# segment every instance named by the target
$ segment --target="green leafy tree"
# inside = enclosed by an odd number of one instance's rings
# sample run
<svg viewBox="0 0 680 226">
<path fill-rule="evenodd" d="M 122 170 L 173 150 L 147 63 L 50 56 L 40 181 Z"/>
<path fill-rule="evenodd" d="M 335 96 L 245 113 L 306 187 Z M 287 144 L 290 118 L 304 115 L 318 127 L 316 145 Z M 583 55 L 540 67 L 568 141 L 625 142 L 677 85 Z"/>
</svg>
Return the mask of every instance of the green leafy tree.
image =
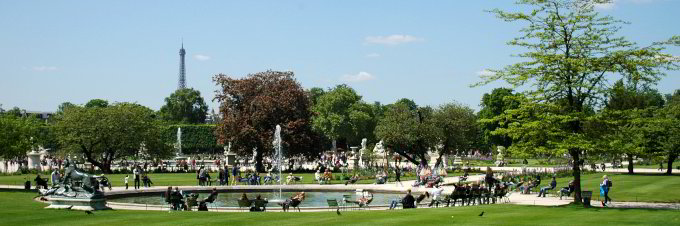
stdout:
<svg viewBox="0 0 680 226">
<path fill-rule="evenodd" d="M 672 175 L 673 166 L 673 162 L 677 159 L 680 154 L 680 90 L 676 90 L 672 95 L 668 93 L 666 104 L 658 113 L 657 120 L 656 120 L 648 125 L 655 128 L 663 134 L 658 139 L 661 145 L 660 149 L 667 157 L 667 168 L 666 175 Z"/>
<path fill-rule="evenodd" d="M 178 89 L 168 97 L 165 99 L 165 105 L 161 107 L 159 114 L 162 119 L 168 121 L 179 123 L 204 123 L 206 119 L 208 111 L 208 107 L 201 95 L 199 91 L 192 88 L 186 88 L 182 89 Z"/>
<path fill-rule="evenodd" d="M 439 142 L 443 147 L 439 151 L 440 156 L 437 160 L 436 166 L 440 164 L 442 155 L 454 153 L 464 150 L 469 150 L 476 147 L 476 141 L 481 133 L 474 110 L 459 103 L 450 103 L 441 106 L 435 110 L 432 120 L 434 121 L 433 124 L 438 131 L 437 133 Z"/>
<path fill-rule="evenodd" d="M 127 103 L 119 103 L 106 107 L 96 107 L 92 108 L 80 107 L 70 107 L 65 109 L 63 115 L 57 119 L 54 128 L 63 151 L 67 154 L 75 154 L 79 156 L 84 156 L 85 160 L 96 166 L 105 173 L 111 173 L 111 163 L 116 160 L 138 155 L 143 146 L 150 158 L 158 158 L 167 157 L 172 154 L 172 148 L 161 140 L 160 122 L 154 119 L 154 113 L 151 109 L 137 104 Z"/>
<path fill-rule="evenodd" d="M 221 120 L 218 124 L 216 132 L 220 144 L 232 143 L 232 150 L 241 156 L 249 156 L 253 154 L 253 149 L 257 150 L 255 157 L 257 172 L 264 172 L 262 161 L 264 156 L 272 156 L 273 150 L 272 140 L 276 125 L 281 125 L 282 147 L 285 151 L 286 156 L 303 156 L 309 158 L 318 157 L 321 151 L 321 136 L 312 131 L 308 97 L 299 83 L 295 80 L 293 72 L 266 71 L 249 75 L 240 79 L 234 79 L 222 74 L 216 75 L 214 80 L 220 88 L 217 93 L 216 98 L 220 103 Z"/>
<path fill-rule="evenodd" d="M 433 117 L 434 111 L 431 107 L 414 107 L 413 101 L 400 101 L 394 104 L 388 105 L 383 117 L 381 117 L 375 129 L 376 138 L 384 140 L 385 145 L 393 151 L 416 165 L 421 163 L 427 165 L 426 153 L 429 148 L 433 148 L 437 141 L 440 130 L 435 129 Z"/>
<path fill-rule="evenodd" d="M 507 110 L 518 108 L 519 102 L 518 102 L 512 98 L 505 98 L 508 97 L 512 97 L 520 94 L 513 94 L 513 90 L 508 88 L 494 88 L 491 93 L 484 94 L 480 105 L 481 109 L 478 114 L 480 119 L 480 128 L 481 126 L 484 141 L 488 144 L 494 145 L 498 145 L 508 148 L 512 143 L 512 139 L 506 135 L 497 134 L 497 135 L 492 134 L 492 131 L 501 126 L 501 123 L 507 128 L 507 124 L 505 122 L 498 122 L 492 119 L 497 116 L 501 115 Z"/>
<path fill-rule="evenodd" d="M 87 108 L 100 107 L 104 108 L 109 106 L 109 104 L 107 100 L 99 99 L 93 99 L 89 101 L 83 106 Z M 68 103 L 67 101 L 66 103 Z"/>
<path fill-rule="evenodd" d="M 358 143 L 363 138 L 372 138 L 372 134 L 376 123 L 376 119 L 372 107 L 361 100 L 361 96 L 356 93 L 351 87 L 344 85 L 339 85 L 320 96 L 312 109 L 314 113 L 313 120 L 313 128 L 322 133 L 330 139 L 336 141 L 343 138 L 347 143 Z"/>
<path fill-rule="evenodd" d="M 616 34 L 624 23 L 609 16 L 602 16 L 594 10 L 594 4 L 609 2 L 604 0 L 522 0 L 517 3 L 529 6 L 518 8 L 520 10 L 531 8 L 529 12 L 512 12 L 496 9 L 489 11 L 504 21 L 526 23 L 525 27 L 521 29 L 522 35 L 510 41 L 509 45 L 527 49 L 527 51 L 516 55 L 524 60 L 499 70 L 492 70 L 492 74 L 483 77 L 483 84 L 499 80 L 503 80 L 516 87 L 521 86 L 532 87 L 523 92 L 527 99 L 521 101 L 518 109 L 507 111 L 496 119 L 512 119 L 507 129 L 499 128 L 496 133 L 512 136 L 513 143 L 509 151 L 526 152 L 541 151 L 555 155 L 568 154 L 574 162 L 573 169 L 576 203 L 581 201 L 580 168 L 583 151 L 594 148 L 592 141 L 585 134 L 584 125 L 588 123 L 589 113 L 593 106 L 601 102 L 608 87 L 608 78 L 618 76 L 643 83 L 658 81 L 668 70 L 678 70 L 678 59 L 669 54 L 662 52 L 665 46 L 671 44 L 676 45 L 680 44 L 680 36 L 675 36 L 668 41 L 660 42 L 645 47 L 641 47 Z"/>
<path fill-rule="evenodd" d="M 658 137 L 651 133 L 646 132 L 644 128 L 649 128 L 646 124 L 648 118 L 654 117 L 654 109 L 663 107 L 664 103 L 664 99 L 659 92 L 646 86 L 640 87 L 634 81 L 626 85 L 622 80 L 618 80 L 614 85 L 608 94 L 609 98 L 605 104 L 605 109 L 604 116 L 611 125 L 602 140 L 609 142 L 609 151 L 619 154 L 624 154 L 628 162 L 628 174 L 634 174 L 634 158 L 643 156 L 655 151 L 649 148 L 658 146 L 651 143 L 657 142 Z"/>
<path fill-rule="evenodd" d="M 41 124 L 39 120 L 31 117 L 17 117 L 11 114 L 0 114 L 0 158 L 6 160 L 25 157 L 26 152 L 39 145 L 40 139 L 31 139 L 38 136 L 38 130 Z M 5 165 L 5 169 L 7 169 L 7 161 L 4 161 Z"/>
</svg>

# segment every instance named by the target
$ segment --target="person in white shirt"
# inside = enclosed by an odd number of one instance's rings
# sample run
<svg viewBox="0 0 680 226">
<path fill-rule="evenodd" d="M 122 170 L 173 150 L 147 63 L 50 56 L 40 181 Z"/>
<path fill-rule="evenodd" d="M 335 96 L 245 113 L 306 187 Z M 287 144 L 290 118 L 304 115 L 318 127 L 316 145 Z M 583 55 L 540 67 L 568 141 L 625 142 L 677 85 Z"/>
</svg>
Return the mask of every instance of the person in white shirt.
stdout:
<svg viewBox="0 0 680 226">
<path fill-rule="evenodd" d="M 51 172 L 52 187 L 57 186 L 57 183 L 58 185 L 60 179 L 60 175 L 57 169 L 54 169 L 52 173 Z"/>
<path fill-rule="evenodd" d="M 437 204 L 437 207 L 439 203 L 439 199 L 444 189 L 438 184 L 436 186 L 431 189 L 430 193 L 433 195 L 431 203 L 427 206 L 431 206 Z"/>
<path fill-rule="evenodd" d="M 128 183 L 129 177 L 127 174 L 124 178 L 125 188 L 127 191 L 128 187 Z"/>
</svg>

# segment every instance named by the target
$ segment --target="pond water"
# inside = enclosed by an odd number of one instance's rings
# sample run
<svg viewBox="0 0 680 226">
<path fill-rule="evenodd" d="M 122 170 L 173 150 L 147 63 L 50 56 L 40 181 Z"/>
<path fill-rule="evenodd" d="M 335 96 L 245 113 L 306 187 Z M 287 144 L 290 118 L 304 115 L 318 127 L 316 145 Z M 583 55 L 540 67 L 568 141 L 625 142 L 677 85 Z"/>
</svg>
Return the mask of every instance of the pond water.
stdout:
<svg viewBox="0 0 680 226">
<path fill-rule="evenodd" d="M 336 199 L 340 203 L 343 199 L 343 195 L 349 195 L 352 197 L 347 200 L 355 200 L 359 197 L 361 197 L 361 193 L 356 193 L 352 191 L 348 191 L 346 192 L 305 192 L 306 196 L 305 200 L 301 204 L 302 207 L 328 207 L 327 199 Z M 118 198 L 107 200 L 113 202 L 158 205 L 166 204 L 162 195 L 155 195 L 153 196 L 142 196 Z M 219 194 L 214 204 L 219 207 L 238 207 L 238 200 L 243 193 L 220 193 Z M 370 205 L 388 205 L 394 199 L 400 199 L 405 194 L 373 193 L 373 200 Z M 279 199 L 279 192 L 248 192 L 246 196 L 250 199 L 255 199 L 257 195 L 261 195 L 262 199 L 266 198 L 269 200 Z M 298 192 L 282 192 L 282 198 L 285 199 L 293 196 Z M 199 193 L 199 201 L 207 197 L 210 193 Z M 273 207 L 278 205 L 271 203 L 267 206 Z"/>
</svg>

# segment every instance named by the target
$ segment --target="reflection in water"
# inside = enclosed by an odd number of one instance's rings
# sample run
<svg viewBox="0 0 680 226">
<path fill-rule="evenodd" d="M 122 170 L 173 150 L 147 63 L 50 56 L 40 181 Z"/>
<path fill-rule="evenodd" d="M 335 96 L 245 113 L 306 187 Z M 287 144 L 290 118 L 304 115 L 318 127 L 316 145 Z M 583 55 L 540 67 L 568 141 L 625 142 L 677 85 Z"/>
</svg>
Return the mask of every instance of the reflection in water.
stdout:
<svg viewBox="0 0 680 226">
<path fill-rule="evenodd" d="M 358 195 L 354 192 L 305 192 L 306 196 L 302 206 L 327 207 L 327 199 L 335 199 L 339 201 L 343 201 L 343 195 L 350 195 L 350 200 L 356 200 Z M 140 204 L 159 205 L 164 204 L 164 199 L 161 194 L 154 196 L 144 196 L 110 199 L 111 202 L 130 203 Z M 237 200 L 241 197 L 242 193 L 220 193 L 214 204 L 219 207 L 238 207 Z M 374 193 L 371 205 L 388 205 L 392 199 L 400 199 L 403 194 L 396 194 Z M 255 199 L 257 195 L 261 195 L 263 199 L 266 198 L 270 200 L 278 199 L 278 192 L 252 192 L 247 193 L 248 199 Z M 290 198 L 297 192 L 282 192 L 282 198 Z M 207 197 L 210 193 L 199 193 L 198 201 Z M 271 206 L 276 204 L 270 204 Z"/>
</svg>

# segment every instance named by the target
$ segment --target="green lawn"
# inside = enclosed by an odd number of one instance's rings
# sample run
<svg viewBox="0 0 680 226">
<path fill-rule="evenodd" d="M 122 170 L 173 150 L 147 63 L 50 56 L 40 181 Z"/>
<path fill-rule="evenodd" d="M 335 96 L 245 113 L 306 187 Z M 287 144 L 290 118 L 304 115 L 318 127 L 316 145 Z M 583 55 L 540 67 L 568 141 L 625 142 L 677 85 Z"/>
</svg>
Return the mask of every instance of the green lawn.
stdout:
<svg viewBox="0 0 680 226">
<path fill-rule="evenodd" d="M 279 212 L 249 213 L 181 212 L 112 210 L 95 212 L 92 216 L 80 211 L 42 209 L 47 205 L 30 200 L 36 195 L 26 192 L 0 191 L 0 200 L 2 225 L 120 225 L 124 224 L 147 225 L 214 225 L 218 224 L 237 225 L 426 225 L 598 225 L 606 224 L 615 225 L 680 225 L 680 212 L 676 210 L 620 209 L 583 208 L 576 206 L 554 207 L 500 205 L 502 204 L 464 207 L 383 211 L 358 211 L 344 212 L 339 216 L 334 212 L 309 212 L 299 213 L 293 212 L 283 213 Z M 482 211 L 486 212 L 483 217 L 476 216 Z"/>
<path fill-rule="evenodd" d="M 676 175 L 670 176 L 651 174 L 640 174 L 636 175 L 618 174 L 607 174 L 613 182 L 613 186 L 610 191 L 609 196 L 615 201 L 633 201 L 656 202 L 680 202 L 680 176 Z M 582 190 L 593 190 L 593 199 L 599 200 L 599 184 L 601 184 L 603 173 L 581 175 Z M 571 177 L 567 178 L 557 178 L 558 188 L 565 187 L 571 179 Z M 542 186 L 548 186 L 550 182 L 551 178 L 543 178 Z"/>
</svg>

